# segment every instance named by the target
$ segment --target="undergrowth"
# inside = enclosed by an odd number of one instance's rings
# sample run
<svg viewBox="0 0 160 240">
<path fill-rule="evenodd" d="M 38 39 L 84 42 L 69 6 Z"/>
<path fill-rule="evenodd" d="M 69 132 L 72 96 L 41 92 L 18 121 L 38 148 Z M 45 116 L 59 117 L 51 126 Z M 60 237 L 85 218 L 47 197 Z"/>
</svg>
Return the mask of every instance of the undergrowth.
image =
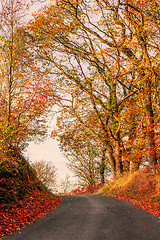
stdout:
<svg viewBox="0 0 160 240">
<path fill-rule="evenodd" d="M 61 198 L 52 194 L 52 193 L 48 191 L 44 184 L 38 180 L 34 171 L 31 167 L 26 159 L 19 153 L 13 154 L 9 156 L 5 156 L 0 153 L 0 238 L 12 232 L 25 226 L 35 220 L 41 217 L 61 203 Z"/>
<path fill-rule="evenodd" d="M 83 188 L 78 188 L 73 191 L 72 194 L 88 194 L 103 195 L 107 195 L 125 199 L 126 200 L 130 201 L 140 206 L 144 209 L 146 209 L 152 214 L 159 218 L 160 218 L 160 165 L 159 165 L 155 167 L 149 167 L 140 170 L 131 174 L 127 174 L 114 181 L 110 181 L 106 183 L 102 186 L 101 184 L 97 184 L 93 186 L 89 185 L 87 187 Z"/>
<path fill-rule="evenodd" d="M 0 160 L 0 202 L 5 203 L 16 200 L 20 198 L 23 198 L 24 195 L 31 192 L 35 189 L 39 189 L 40 191 L 47 190 L 45 186 L 37 179 L 32 168 L 30 166 L 28 162 L 23 158 L 16 158 L 18 159 L 2 157 L 1 155 Z"/>
<path fill-rule="evenodd" d="M 99 189 L 101 189 L 99 188 L 103 185 L 101 183 L 97 183 L 93 185 L 89 184 L 88 186 L 84 187 L 79 187 L 71 192 L 71 194 L 76 195 L 91 194 L 92 194 Z"/>
<path fill-rule="evenodd" d="M 130 201 L 141 206 L 144 209 L 146 209 L 151 213 L 156 216 L 160 218 L 160 165 L 159 165 L 155 167 L 148 167 L 144 169 L 142 169 L 132 174 L 124 176 L 115 181 L 112 181 L 104 185 L 100 190 L 96 192 L 96 194 L 105 195 L 110 195 L 125 199 Z"/>
</svg>

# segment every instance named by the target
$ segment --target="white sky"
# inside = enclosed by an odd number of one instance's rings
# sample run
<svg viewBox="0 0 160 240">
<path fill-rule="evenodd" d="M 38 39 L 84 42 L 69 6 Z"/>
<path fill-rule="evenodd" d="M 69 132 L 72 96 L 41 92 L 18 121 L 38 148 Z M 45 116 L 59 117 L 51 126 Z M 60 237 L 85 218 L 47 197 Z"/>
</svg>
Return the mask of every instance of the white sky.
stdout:
<svg viewBox="0 0 160 240">
<path fill-rule="evenodd" d="M 48 139 L 41 143 L 37 144 L 33 142 L 30 143 L 27 149 L 27 151 L 25 155 L 29 158 L 29 162 L 33 162 L 38 161 L 43 159 L 44 160 L 53 162 L 54 165 L 57 169 L 58 176 L 61 178 L 65 178 L 66 174 L 73 176 L 73 175 L 69 170 L 66 165 L 67 160 L 64 156 L 62 152 L 60 152 L 60 150 L 58 146 L 58 142 L 56 140 L 52 139 Z"/>
</svg>

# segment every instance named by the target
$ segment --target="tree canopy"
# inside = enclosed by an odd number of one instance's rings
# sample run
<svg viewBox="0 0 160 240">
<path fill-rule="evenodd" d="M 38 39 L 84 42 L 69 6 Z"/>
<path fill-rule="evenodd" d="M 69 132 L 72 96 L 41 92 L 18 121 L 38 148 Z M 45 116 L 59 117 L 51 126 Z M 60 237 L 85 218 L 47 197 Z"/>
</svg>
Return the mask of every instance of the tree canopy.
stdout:
<svg viewBox="0 0 160 240">
<path fill-rule="evenodd" d="M 159 0 L 148 0 L 144 1 L 134 0 L 113 1 L 99 0 L 57 0 L 56 2 L 45 7 L 40 11 L 26 24 L 15 29 L 14 33 L 17 38 L 10 38 L 9 57 L 15 61 L 9 61 L 9 80 L 4 80 L 8 87 L 7 97 L 1 99 L 8 107 L 1 109 L 7 113 L 6 127 L 10 126 L 11 118 L 13 121 L 13 109 L 20 109 L 24 116 L 17 110 L 15 115 L 20 117 L 21 125 L 24 119 L 33 119 L 36 123 L 40 121 L 40 117 L 55 101 L 55 92 L 58 97 L 56 102 L 62 110 L 58 122 L 58 128 L 56 135 L 61 147 L 69 157 L 72 153 L 73 168 L 87 159 L 93 158 L 95 172 L 98 158 L 99 172 L 106 168 L 109 160 L 109 165 L 114 179 L 124 173 L 137 170 L 144 165 L 154 166 L 158 164 L 160 156 L 159 141 L 159 111 L 160 103 L 159 94 L 160 66 L 159 62 L 160 56 L 160 50 L 159 46 L 160 40 L 159 28 L 160 16 Z M 21 46 L 20 56 L 17 61 L 16 46 Z M 13 64 L 20 60 L 22 68 L 13 68 Z M 30 90 L 29 96 L 24 94 L 22 99 L 22 87 L 27 89 L 27 95 Z M 32 122 L 28 122 L 24 125 L 28 130 Z M 16 95 L 20 98 L 13 98 L 12 87 Z M 13 82 L 17 84 L 18 88 L 13 87 Z M 27 75 L 27 82 L 23 81 Z M 10 37 L 14 35 L 11 30 Z M 13 77 L 19 76 L 17 80 Z M 35 113 L 33 118 L 31 113 Z M 15 44 L 18 39 L 18 45 Z"/>
<path fill-rule="evenodd" d="M 0 77 L 0 112 L 1 110 L 0 119 L 0 151 L 9 154 L 15 147 L 23 149 L 28 141 L 45 135 L 46 131 L 46 118 L 48 110 L 51 108 L 57 96 L 51 86 L 49 88 L 48 77 L 45 73 L 41 71 L 40 66 L 33 57 L 30 51 L 32 49 L 26 43 L 21 31 L 24 25 L 24 18 L 30 6 L 34 1 L 24 1 L 8 0 L 0 2 L 0 19 L 1 17 L 0 30 L 1 35 L 0 42 L 0 60 L 1 64 Z"/>
<path fill-rule="evenodd" d="M 42 62 L 43 67 L 51 74 L 51 83 L 58 89 L 61 100 L 59 104 L 65 111 L 69 113 L 71 118 L 76 120 L 90 136 L 97 139 L 100 143 L 106 147 L 106 154 L 109 158 L 113 176 L 116 177 L 126 171 L 139 169 L 140 165 L 149 163 L 150 166 L 157 165 L 159 157 L 159 151 L 158 147 L 159 139 L 158 129 L 159 109 L 159 31 L 159 1 L 148 0 L 143 2 L 137 1 L 111 1 L 97 0 L 89 1 L 59 0 L 56 5 L 51 5 L 35 16 L 35 18 L 29 22 L 24 32 L 27 42 L 33 46 L 35 58 Z M 61 135 L 65 135 L 65 130 Z M 59 143 L 64 146 L 63 142 Z"/>
</svg>

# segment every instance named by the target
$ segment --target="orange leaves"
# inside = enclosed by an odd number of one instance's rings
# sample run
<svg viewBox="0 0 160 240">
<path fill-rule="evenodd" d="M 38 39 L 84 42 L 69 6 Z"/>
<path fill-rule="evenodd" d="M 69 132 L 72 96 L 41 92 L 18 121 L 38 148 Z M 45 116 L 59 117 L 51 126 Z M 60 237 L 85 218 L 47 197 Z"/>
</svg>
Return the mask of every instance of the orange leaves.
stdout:
<svg viewBox="0 0 160 240">
<path fill-rule="evenodd" d="M 8 204 L 0 204 L 0 227 L 0 237 L 2 237 L 16 230 L 20 230 L 20 228 L 24 227 L 32 222 L 36 219 L 37 219 L 43 216 L 49 211 L 56 208 L 61 202 L 62 201 L 60 197 L 52 195 L 47 192 L 42 192 L 42 193 L 38 190 L 36 190 L 30 194 L 26 194 L 22 200 Z"/>
<path fill-rule="evenodd" d="M 40 67 L 31 61 L 30 62 L 31 65 L 26 67 L 24 71 L 20 71 L 16 72 L 16 78 L 14 83 L 16 87 L 12 89 L 13 95 L 11 103 L 10 122 L 8 126 L 8 119 L 7 110 L 6 106 L 7 106 L 8 99 L 6 99 L 1 96 L 0 101 L 1 102 L 0 107 L 1 116 L 0 127 L 0 148 L 4 149 L 6 144 L 8 140 L 15 144 L 22 144 L 32 133 L 36 133 L 33 128 L 40 128 L 44 129 L 44 119 L 47 114 L 48 110 L 52 108 L 52 107 L 55 102 L 56 96 L 54 92 L 54 86 L 49 85 L 49 80 L 46 75 L 41 71 Z M 42 124 L 40 123 L 39 118 L 42 116 L 41 120 Z M 32 124 L 34 121 L 34 125 Z"/>
<path fill-rule="evenodd" d="M 34 19 L 28 22 L 27 26 L 27 30 L 31 32 L 33 39 L 36 40 L 38 39 L 38 44 L 40 43 L 42 48 L 46 48 L 49 44 L 49 43 L 53 41 L 53 38 L 59 36 L 63 36 L 63 37 L 68 35 L 68 33 L 74 31 L 77 27 L 77 22 L 68 20 L 66 20 L 66 16 L 64 16 L 64 12 L 63 11 L 59 11 L 54 5 L 50 5 L 46 7 L 46 8 L 34 15 Z"/>
<path fill-rule="evenodd" d="M 21 13 L 18 9 L 18 6 L 23 6 L 25 12 L 26 6 L 25 1 L 5 1 L 2 5 L 4 4 L 4 11 L 6 8 L 10 15 L 3 18 L 7 19 L 8 23 L 4 28 L 5 33 L 1 36 L 5 38 L 6 47 L 3 49 L 4 53 L 4 60 L 2 54 L 1 59 L 3 64 L 2 68 L 3 72 L 1 79 L 2 83 L 0 85 L 1 90 L 0 99 L 0 146 L 1 150 L 7 149 L 9 144 L 18 145 L 23 145 L 27 138 L 36 134 L 36 130 L 42 128 L 42 133 L 44 128 L 44 120 L 47 113 L 54 103 L 55 97 L 54 90 L 50 84 L 44 92 L 44 87 L 48 81 L 46 74 L 41 70 L 41 66 L 37 66 L 37 63 L 33 56 L 32 50 L 30 53 L 31 48 L 24 33 L 24 27 L 17 28 L 17 22 L 20 23 Z M 11 12 L 14 8 L 17 11 L 17 15 L 14 15 L 12 23 L 12 16 Z M 12 48 L 10 45 L 10 40 L 12 43 Z M 12 41 L 9 39 L 12 35 Z M 15 26 L 12 28 L 12 24 Z M 42 124 L 39 124 L 41 120 Z"/>
<path fill-rule="evenodd" d="M 136 172 L 131 175 L 129 175 L 118 180 L 114 182 L 110 182 L 103 187 L 101 191 L 105 194 L 115 196 L 132 202 L 140 206 L 144 209 L 146 209 L 152 214 L 160 218 L 160 194 L 159 196 L 160 188 L 159 184 L 160 178 L 160 164 L 156 167 L 151 168 L 146 168 Z"/>
<path fill-rule="evenodd" d="M 28 23 L 25 30 L 26 38 L 30 47 L 29 49 L 33 58 L 32 65 L 32 69 L 36 74 L 31 73 L 35 82 L 35 85 L 30 81 L 29 97 L 33 91 L 38 95 L 31 98 L 26 98 L 28 101 L 24 107 L 29 109 L 29 116 L 33 116 L 31 112 L 41 113 L 48 106 L 52 106 L 46 102 L 51 99 L 51 86 L 47 89 L 43 83 L 38 84 L 38 63 L 52 77 L 51 84 L 57 87 L 62 97 L 66 94 L 68 103 L 67 109 L 64 102 L 60 105 L 70 113 L 70 117 L 75 119 L 93 136 L 99 139 L 97 142 L 105 143 L 109 149 L 113 149 L 109 155 L 110 165 L 119 165 L 124 163 L 126 170 L 138 169 L 144 163 L 150 159 L 150 154 L 154 155 L 154 150 L 159 148 L 151 149 L 148 155 L 149 146 L 146 135 L 149 131 L 152 133 L 153 124 L 146 124 L 146 120 L 152 120 L 146 115 L 148 106 L 145 102 L 154 100 L 156 97 L 155 84 L 153 80 L 157 77 L 153 70 L 157 64 L 157 44 L 149 40 L 153 37 L 148 33 L 148 37 L 144 36 L 145 26 L 142 26 L 139 20 L 139 10 L 136 20 L 134 7 L 127 8 L 131 17 L 129 19 L 125 8 L 120 9 L 118 4 L 117 8 L 110 10 L 103 6 L 104 1 L 87 1 L 85 5 L 80 1 L 78 5 L 76 1 L 61 1 L 58 5 L 50 5 L 35 15 L 33 20 Z M 147 20 L 148 16 L 144 10 L 144 25 L 148 26 L 153 21 Z M 154 101 L 154 119 L 156 119 L 158 112 L 156 106 L 158 102 Z M 151 59 L 151 66 L 147 65 L 147 54 Z M 146 45 L 146 54 L 143 53 L 144 45 Z M 39 91 L 40 87 L 43 91 L 40 95 Z M 75 100 L 70 102 L 70 97 Z M 150 110 L 153 104 L 150 102 Z M 156 145 L 158 143 L 156 133 Z M 152 138 L 150 142 L 155 143 Z M 39 75 L 39 79 L 44 80 Z"/>
</svg>

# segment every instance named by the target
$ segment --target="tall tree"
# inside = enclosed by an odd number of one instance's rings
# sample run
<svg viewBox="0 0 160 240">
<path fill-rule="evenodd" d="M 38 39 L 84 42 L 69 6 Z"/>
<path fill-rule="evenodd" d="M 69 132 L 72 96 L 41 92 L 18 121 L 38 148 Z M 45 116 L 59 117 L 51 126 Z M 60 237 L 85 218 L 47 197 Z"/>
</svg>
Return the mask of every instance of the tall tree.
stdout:
<svg viewBox="0 0 160 240">
<path fill-rule="evenodd" d="M 28 50 L 29 46 L 26 45 L 22 35 L 21 35 L 24 17 L 26 16 L 28 9 L 32 4 L 32 1 L 25 1 L 7 0 L 5 1 L 1 1 L 0 12 L 1 23 L 0 27 L 1 39 L 1 54 L 0 59 L 2 68 L 1 69 L 0 77 L 1 83 L 1 101 L 3 113 L 0 118 L 0 122 L 2 134 L 1 137 L 3 145 L 7 152 L 10 151 L 12 145 L 19 147 L 24 147 L 24 143 L 32 137 L 44 135 L 46 128 L 44 124 L 45 120 L 45 115 L 48 109 L 52 107 L 53 102 L 55 98 L 55 94 L 53 93 L 53 89 L 48 86 L 48 79 L 44 73 L 40 70 L 40 66 L 38 66 Z"/>
<path fill-rule="evenodd" d="M 56 6 L 53 5 L 47 8 L 28 24 L 28 28 L 25 32 L 28 42 L 34 43 L 34 53 L 37 59 L 43 60 L 43 64 L 50 64 L 50 74 L 54 74 L 53 84 L 62 88 L 61 95 L 61 106 L 66 109 L 70 109 L 72 113 L 85 129 L 105 145 L 109 156 L 112 172 L 114 177 L 118 176 L 124 172 L 124 165 L 126 170 L 130 170 L 131 164 L 127 157 L 127 151 L 131 154 L 137 148 L 128 147 L 126 143 L 136 142 L 138 130 L 144 132 L 140 124 L 141 121 L 145 129 L 148 151 L 149 166 L 157 164 L 157 158 L 156 154 L 154 122 L 158 112 L 154 112 L 153 103 L 157 101 L 157 86 L 159 79 L 157 72 L 157 60 L 159 57 L 159 49 L 158 45 L 159 37 L 159 29 L 156 22 L 154 26 L 154 35 L 150 27 L 152 21 L 147 12 L 155 8 L 153 1 L 148 1 L 151 9 L 148 9 L 145 3 L 138 5 L 139 1 L 99 1 L 95 0 L 91 1 L 81 1 L 59 0 Z M 135 117 L 131 118 L 125 114 L 130 109 L 132 109 L 133 103 L 142 106 L 138 108 L 141 119 L 135 120 L 137 113 L 132 111 Z M 123 125 L 123 115 L 128 119 L 129 132 Z M 134 139 L 131 133 L 132 124 L 139 126 L 134 132 Z"/>
</svg>

